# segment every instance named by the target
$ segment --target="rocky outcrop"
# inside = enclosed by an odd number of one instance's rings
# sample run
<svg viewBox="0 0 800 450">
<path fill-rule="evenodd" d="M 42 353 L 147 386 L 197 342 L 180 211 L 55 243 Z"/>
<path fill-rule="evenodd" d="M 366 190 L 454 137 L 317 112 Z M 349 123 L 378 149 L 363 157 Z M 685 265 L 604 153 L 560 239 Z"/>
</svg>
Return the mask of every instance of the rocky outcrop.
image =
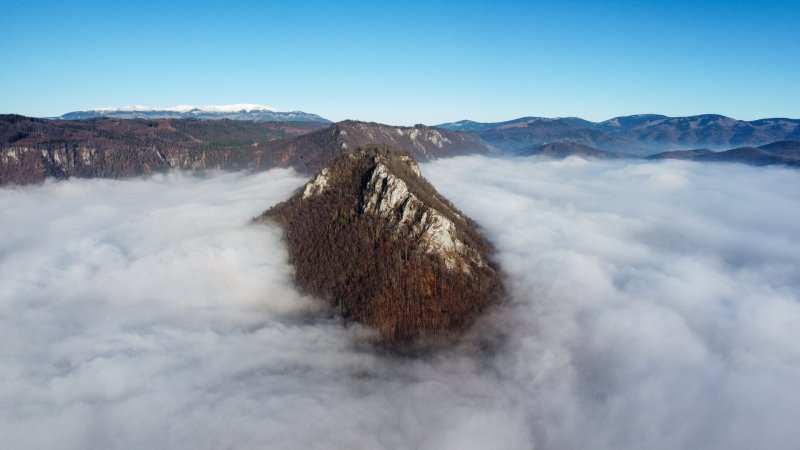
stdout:
<svg viewBox="0 0 800 450">
<path fill-rule="evenodd" d="M 427 205 L 409 189 L 408 185 L 387 166 L 385 158 L 379 156 L 374 158 L 375 165 L 360 198 L 360 209 L 362 213 L 371 214 L 384 220 L 393 230 L 394 236 L 398 238 L 410 238 L 419 243 L 419 249 L 431 255 L 437 256 L 449 270 L 457 269 L 469 274 L 473 265 L 480 267 L 484 265 L 483 259 L 478 251 L 466 245 L 459 239 L 455 222 L 435 208 Z M 421 176 L 418 166 L 414 160 L 407 156 L 398 156 L 399 161 L 406 163 L 417 177 Z M 455 219 L 463 219 L 462 215 L 443 202 L 438 207 L 446 210 Z M 330 171 L 323 169 L 320 175 Z M 319 176 L 311 182 L 315 183 Z"/>
<path fill-rule="evenodd" d="M 258 220 L 271 220 L 283 226 L 292 264 L 296 270 L 296 280 L 301 288 L 333 305 L 345 319 L 358 321 L 376 329 L 386 344 L 400 348 L 456 337 L 473 323 L 479 314 L 503 295 L 497 268 L 491 260 L 491 248 L 478 232 L 474 224 L 439 194 L 420 174 L 418 165 L 407 152 L 387 146 L 371 146 L 341 156 L 320 171 L 290 199 L 266 211 Z"/>
</svg>

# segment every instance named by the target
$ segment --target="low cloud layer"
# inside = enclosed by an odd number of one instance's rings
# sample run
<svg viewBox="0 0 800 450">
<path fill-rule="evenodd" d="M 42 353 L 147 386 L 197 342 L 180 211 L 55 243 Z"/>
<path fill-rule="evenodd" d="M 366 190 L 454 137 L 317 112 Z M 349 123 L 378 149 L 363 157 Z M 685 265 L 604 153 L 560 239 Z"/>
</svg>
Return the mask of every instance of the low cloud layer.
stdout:
<svg viewBox="0 0 800 450">
<path fill-rule="evenodd" d="M 423 172 L 439 190 L 481 225 L 498 249 L 498 259 L 507 274 L 512 299 L 486 317 L 460 347 L 427 358 L 405 359 L 380 355 L 358 344 L 362 329 L 342 326 L 294 288 L 279 229 L 249 225 L 247 220 L 286 196 L 305 181 L 290 171 L 202 178 L 172 175 L 132 181 L 76 180 L 32 188 L 0 190 L 0 368 L 0 448 L 543 448 L 656 448 L 792 448 L 800 439 L 794 421 L 800 414 L 800 303 L 800 172 L 785 169 L 691 163 L 599 162 L 466 157 L 424 164 Z M 480 335 L 503 335 L 500 345 L 487 348 Z"/>
</svg>

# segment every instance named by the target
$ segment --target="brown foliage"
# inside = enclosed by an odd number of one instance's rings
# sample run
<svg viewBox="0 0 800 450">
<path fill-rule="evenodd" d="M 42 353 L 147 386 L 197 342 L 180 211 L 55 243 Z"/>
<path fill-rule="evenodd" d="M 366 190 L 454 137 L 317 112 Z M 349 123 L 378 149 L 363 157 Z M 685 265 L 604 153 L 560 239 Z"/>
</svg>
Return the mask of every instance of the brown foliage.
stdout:
<svg viewBox="0 0 800 450">
<path fill-rule="evenodd" d="M 384 147 L 370 147 L 357 158 L 342 156 L 329 166 L 331 182 L 323 193 L 304 199 L 302 190 L 286 201 L 265 212 L 261 218 L 274 220 L 284 227 L 291 263 L 296 267 L 296 281 L 305 291 L 326 301 L 338 310 L 342 317 L 366 324 L 378 330 L 385 344 L 395 348 L 405 348 L 430 340 L 453 338 L 470 326 L 481 312 L 501 296 L 502 288 L 496 267 L 490 262 L 490 247 L 477 231 L 474 225 L 441 197 L 427 181 L 413 173 L 406 164 L 396 158 L 406 152 Z M 375 154 L 389 155 L 390 171 L 405 181 L 412 193 L 428 207 L 433 207 L 456 223 L 459 240 L 479 251 L 487 265 L 472 264 L 470 273 L 448 269 L 439 256 L 424 252 L 420 244 L 381 216 L 361 211 L 361 204 L 374 163 Z"/>
</svg>

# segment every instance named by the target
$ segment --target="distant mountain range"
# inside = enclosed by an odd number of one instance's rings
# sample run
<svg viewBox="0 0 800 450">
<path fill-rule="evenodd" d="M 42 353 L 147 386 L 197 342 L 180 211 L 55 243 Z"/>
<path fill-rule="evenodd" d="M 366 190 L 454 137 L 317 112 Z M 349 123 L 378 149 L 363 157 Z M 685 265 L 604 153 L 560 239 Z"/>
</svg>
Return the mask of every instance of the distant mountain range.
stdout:
<svg viewBox="0 0 800 450">
<path fill-rule="evenodd" d="M 77 111 L 66 113 L 58 118 L 66 120 L 80 120 L 101 117 L 128 119 L 161 119 L 165 118 L 178 119 L 214 120 L 225 119 L 251 121 L 298 122 L 310 122 L 331 123 L 330 121 L 315 114 L 306 113 L 301 111 L 283 111 L 263 105 L 251 104 L 233 104 L 229 105 L 219 105 L 201 106 L 181 105 L 170 107 L 158 107 L 136 106 L 101 108 L 83 111 Z"/>
<path fill-rule="evenodd" d="M 0 184 L 23 184 L 40 182 L 48 178 L 86 177 L 123 178 L 170 170 L 264 170 L 275 167 L 293 167 L 304 173 L 312 174 L 338 156 L 372 144 L 385 144 L 403 149 L 420 161 L 470 154 L 564 157 L 576 155 L 588 158 L 639 158 L 737 162 L 757 165 L 778 164 L 800 166 L 800 119 L 765 119 L 749 122 L 711 115 L 677 118 L 653 115 L 621 117 L 598 123 L 576 118 L 553 119 L 530 117 L 499 123 L 456 122 L 435 127 L 424 126 L 402 127 L 355 121 L 345 121 L 333 124 L 318 121 L 206 120 L 175 118 L 118 118 L 109 113 L 99 117 L 77 120 L 36 119 L 17 115 L 0 115 Z M 223 107 L 175 107 L 175 114 L 239 117 L 243 114 L 266 114 L 264 107 L 256 105 L 234 105 Z M 146 113 L 141 106 L 123 112 Z M 156 116 L 164 110 L 152 110 Z"/>
<path fill-rule="evenodd" d="M 691 148 L 703 148 L 711 150 L 729 149 L 735 147 L 756 147 L 778 141 L 800 140 L 800 119 L 777 118 L 743 121 L 712 114 L 687 117 L 672 117 L 650 114 L 614 118 L 601 122 L 593 122 L 574 117 L 560 118 L 526 117 L 499 123 L 483 123 L 466 120 L 438 125 L 441 128 L 460 131 L 477 136 L 489 144 L 510 153 L 523 152 L 533 147 L 558 142 L 566 142 L 583 145 L 608 152 L 627 155 L 644 156 L 661 152 Z"/>
<path fill-rule="evenodd" d="M 746 146 L 722 151 L 715 151 L 708 149 L 699 149 L 668 151 L 644 157 L 650 160 L 674 159 L 698 161 L 740 163 L 762 166 L 779 164 L 800 167 L 800 141 L 778 141 L 763 146 L 755 147 Z M 561 159 L 573 156 L 594 159 L 631 158 L 639 158 L 634 156 L 602 150 L 597 148 L 574 142 L 554 142 L 547 144 L 535 145 L 515 152 L 520 156 L 542 156 L 557 159 Z"/>
<path fill-rule="evenodd" d="M 677 159 L 699 161 L 724 162 L 735 162 L 753 165 L 770 165 L 781 164 L 791 166 L 800 167 L 800 141 L 781 141 L 757 147 L 741 147 L 717 152 L 706 149 L 682 150 L 661 153 L 649 156 L 648 159 Z"/>
<path fill-rule="evenodd" d="M 396 127 L 372 123 L 346 121 L 330 125 L 317 122 L 263 122 L 222 120 L 142 119 L 126 120 L 108 117 L 85 120 L 44 120 L 15 115 L 0 115 L 0 184 L 24 184 L 40 182 L 50 177 L 57 178 L 126 178 L 174 169 L 191 170 L 265 170 L 276 167 L 293 167 L 302 172 L 311 174 L 337 156 L 370 144 L 387 144 L 405 150 L 418 160 L 427 161 L 435 158 L 473 153 L 493 154 L 494 150 L 474 136 L 454 131 L 422 126 Z"/>
<path fill-rule="evenodd" d="M 707 149 L 697 149 L 670 151 L 644 157 L 650 160 L 674 159 L 711 162 L 741 163 L 758 166 L 783 164 L 789 166 L 800 167 L 800 141 L 779 141 L 773 143 L 757 147 L 746 146 L 722 151 L 714 151 Z M 582 144 L 573 142 L 555 142 L 547 144 L 538 145 L 522 149 L 516 153 L 520 156 L 541 156 L 558 159 L 562 159 L 571 156 L 579 156 L 584 158 L 599 159 L 624 158 L 639 158 L 634 156 L 606 151 Z"/>
<path fill-rule="evenodd" d="M 442 124 L 436 127 L 469 134 L 502 151 L 513 154 L 526 154 L 537 146 L 558 143 L 569 143 L 581 145 L 616 154 L 635 156 L 647 156 L 663 152 L 688 149 L 724 150 L 741 147 L 757 147 L 778 141 L 800 140 L 800 119 L 777 118 L 743 121 L 712 114 L 683 117 L 670 117 L 653 113 L 611 118 L 601 122 L 594 122 L 575 117 L 556 118 L 526 117 L 495 123 L 484 123 L 467 120 Z M 296 111 L 286 112 L 268 106 L 253 104 L 233 104 L 216 106 L 197 106 L 183 105 L 167 107 L 128 106 L 70 112 L 61 116 L 61 120 L 81 120 L 103 117 L 122 119 L 193 119 L 206 121 L 224 119 L 247 121 L 332 123 L 319 115 Z"/>
</svg>

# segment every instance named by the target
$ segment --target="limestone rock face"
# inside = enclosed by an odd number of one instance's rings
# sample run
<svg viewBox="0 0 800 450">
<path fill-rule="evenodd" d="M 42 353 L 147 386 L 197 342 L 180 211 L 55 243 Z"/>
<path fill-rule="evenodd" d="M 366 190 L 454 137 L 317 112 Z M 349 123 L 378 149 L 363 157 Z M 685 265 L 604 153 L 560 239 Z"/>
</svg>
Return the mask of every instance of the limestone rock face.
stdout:
<svg viewBox="0 0 800 450">
<path fill-rule="evenodd" d="M 301 288 L 335 306 L 344 318 L 360 322 L 376 329 L 385 343 L 394 346 L 414 345 L 420 342 L 454 338 L 466 329 L 486 307 L 498 301 L 503 292 L 497 268 L 491 259 L 491 248 L 476 229 L 475 225 L 445 199 L 421 176 L 417 163 L 404 151 L 384 146 L 373 146 L 360 149 L 339 157 L 320 171 L 291 198 L 265 212 L 259 220 L 273 220 L 284 227 L 291 263 L 296 267 L 296 280 Z"/>
</svg>

